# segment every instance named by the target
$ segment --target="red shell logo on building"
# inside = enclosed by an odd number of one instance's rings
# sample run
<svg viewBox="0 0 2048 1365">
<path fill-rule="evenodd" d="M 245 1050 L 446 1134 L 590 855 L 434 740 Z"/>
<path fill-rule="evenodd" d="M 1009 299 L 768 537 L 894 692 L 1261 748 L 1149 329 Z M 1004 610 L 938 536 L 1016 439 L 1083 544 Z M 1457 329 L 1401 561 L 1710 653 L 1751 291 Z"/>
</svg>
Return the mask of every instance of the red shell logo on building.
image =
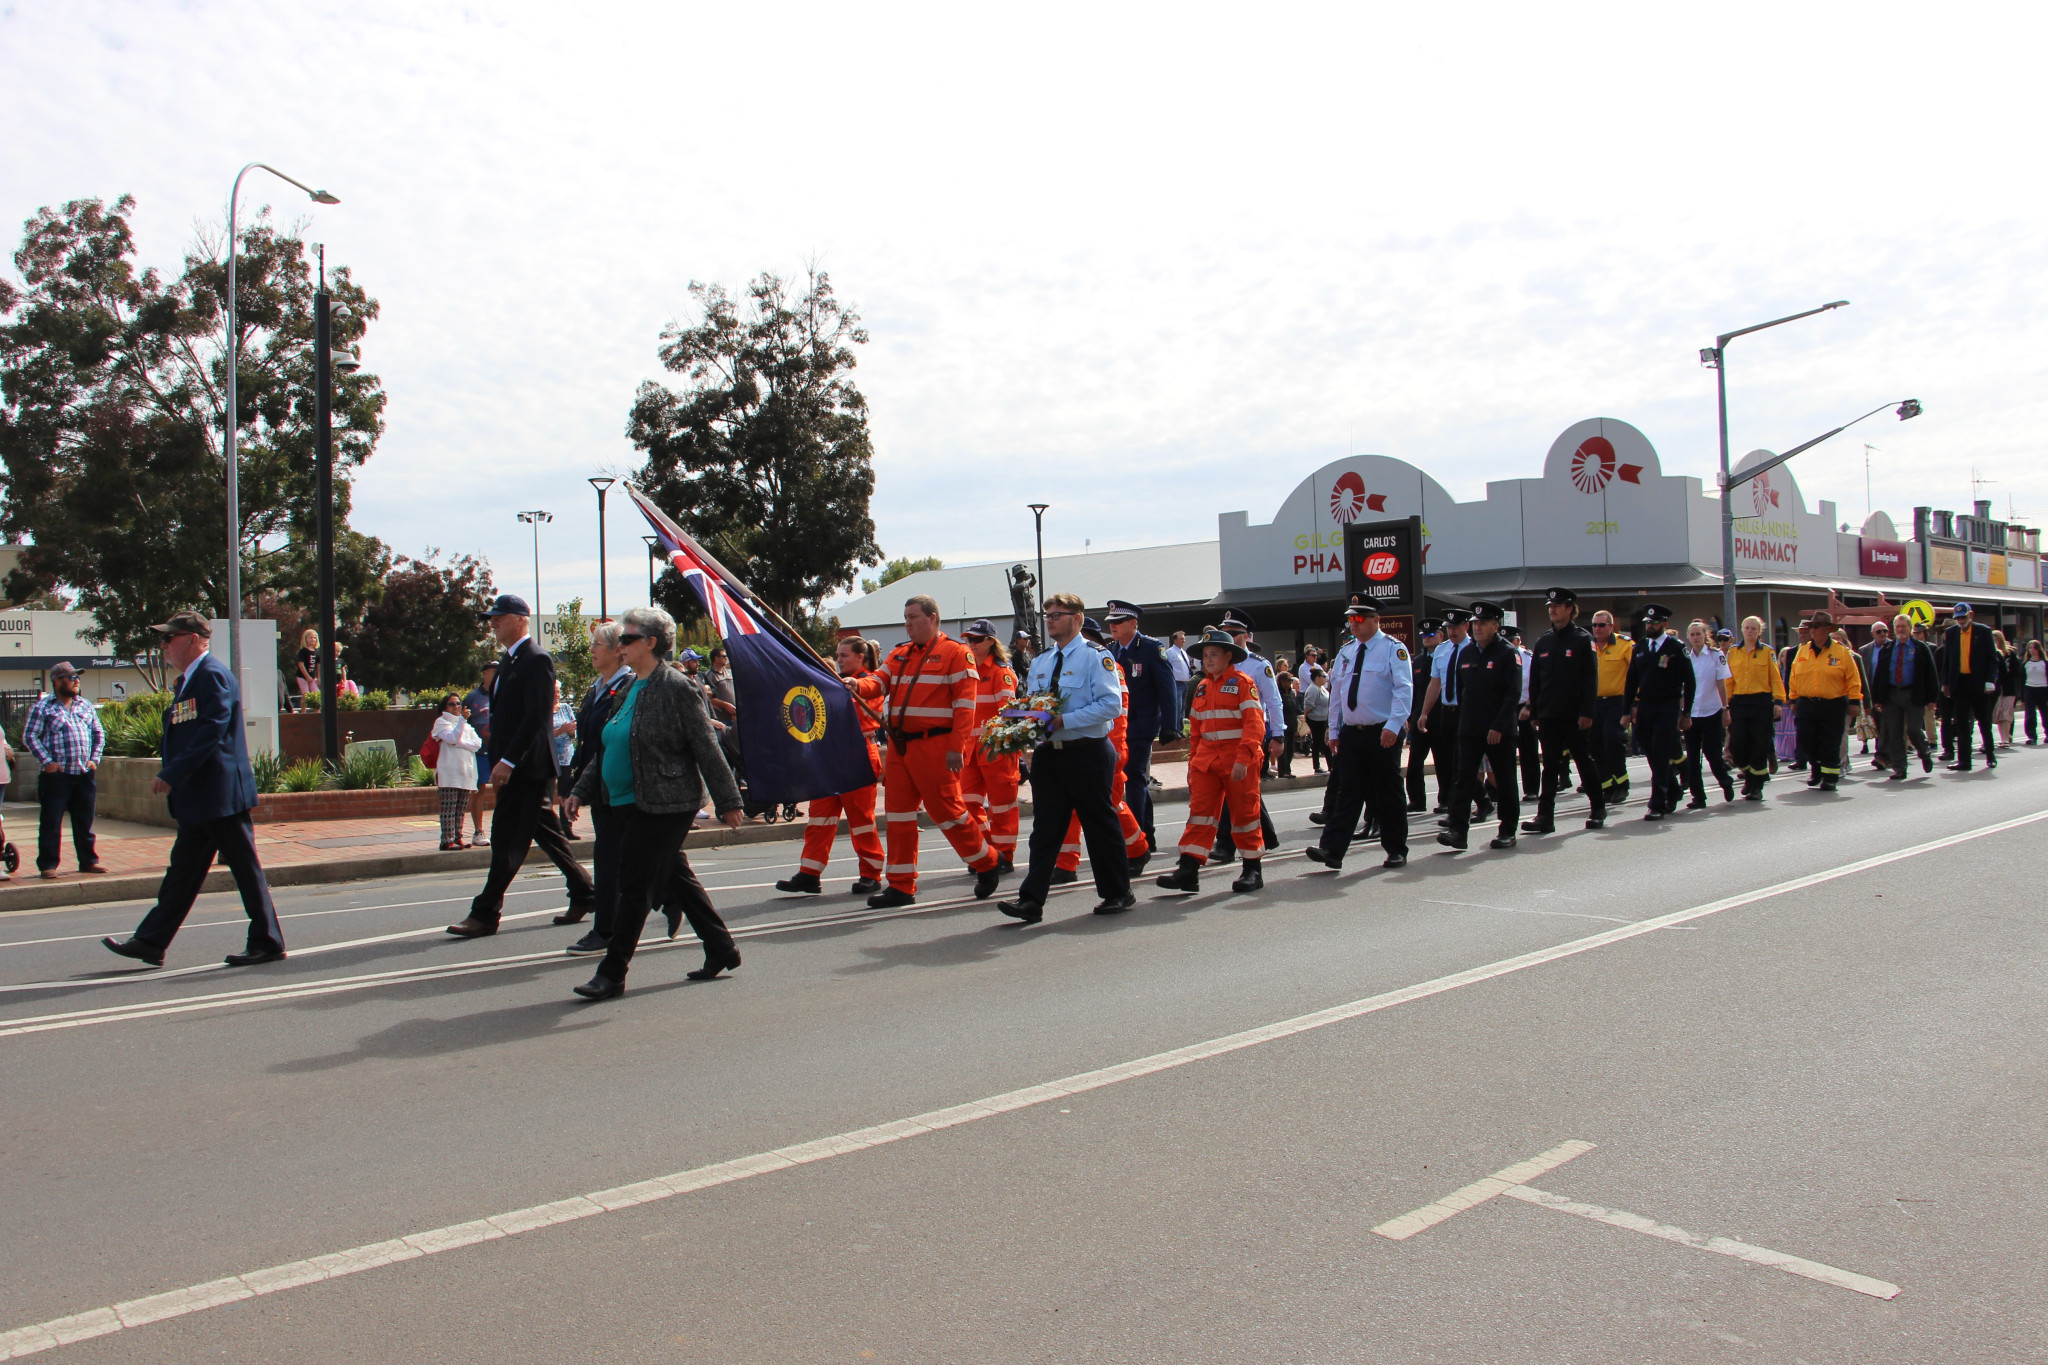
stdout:
<svg viewBox="0 0 2048 1365">
<path fill-rule="evenodd" d="M 1772 486 L 1769 471 L 1756 476 L 1751 482 L 1755 515 L 1759 517 L 1767 516 L 1780 505 L 1780 492 Z"/>
<path fill-rule="evenodd" d="M 1573 454 L 1570 466 L 1570 475 L 1575 486 L 1584 494 L 1599 493 L 1617 474 L 1625 483 L 1638 484 L 1642 466 L 1617 463 L 1616 451 L 1612 443 L 1604 437 L 1594 436 L 1583 442 Z"/>
<path fill-rule="evenodd" d="M 1366 491 L 1361 476 L 1354 471 L 1347 471 L 1336 478 L 1330 493 L 1330 512 L 1336 522 L 1347 524 L 1356 519 L 1366 504 Z"/>
<path fill-rule="evenodd" d="M 1363 567 L 1363 573 L 1369 579 L 1376 582 L 1384 582 L 1396 576 L 1400 570 L 1400 561 L 1396 555 L 1384 552 L 1377 552 L 1368 557 Z"/>
</svg>

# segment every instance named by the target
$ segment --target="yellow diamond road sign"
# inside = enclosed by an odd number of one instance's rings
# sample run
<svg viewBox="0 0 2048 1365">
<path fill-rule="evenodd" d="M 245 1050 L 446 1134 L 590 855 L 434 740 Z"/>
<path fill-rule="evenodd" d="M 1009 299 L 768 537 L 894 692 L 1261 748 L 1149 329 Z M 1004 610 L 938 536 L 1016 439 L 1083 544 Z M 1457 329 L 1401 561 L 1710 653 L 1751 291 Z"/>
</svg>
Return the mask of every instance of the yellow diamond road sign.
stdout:
<svg viewBox="0 0 2048 1365">
<path fill-rule="evenodd" d="M 1929 602 L 1919 599 L 1913 599 L 1904 603 L 1901 610 L 1917 624 L 1923 626 L 1931 625 L 1935 618 L 1935 610 Z"/>
</svg>

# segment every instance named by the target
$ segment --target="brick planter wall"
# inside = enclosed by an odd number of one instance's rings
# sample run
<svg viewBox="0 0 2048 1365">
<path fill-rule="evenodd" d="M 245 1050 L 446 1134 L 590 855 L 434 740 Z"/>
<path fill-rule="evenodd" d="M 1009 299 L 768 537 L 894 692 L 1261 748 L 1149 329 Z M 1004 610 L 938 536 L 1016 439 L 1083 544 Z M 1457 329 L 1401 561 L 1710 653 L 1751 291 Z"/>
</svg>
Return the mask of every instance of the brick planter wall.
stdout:
<svg viewBox="0 0 2048 1365">
<path fill-rule="evenodd" d="M 389 738 L 395 741 L 401 759 L 417 752 L 428 737 L 438 712 L 416 708 L 404 710 L 364 711 L 341 711 L 337 713 L 344 747 L 352 731 L 355 742 Z M 278 716 L 280 753 L 289 761 L 323 757 L 322 718 L 319 712 L 282 713 Z"/>
<path fill-rule="evenodd" d="M 252 816 L 255 822 L 296 821 L 388 817 L 429 817 L 438 813 L 438 791 L 430 786 L 387 789 L 261 794 Z M 101 817 L 174 828 L 166 798 L 148 790 L 159 765 L 155 760 L 110 757 L 101 765 L 97 787 L 97 814 Z"/>
</svg>

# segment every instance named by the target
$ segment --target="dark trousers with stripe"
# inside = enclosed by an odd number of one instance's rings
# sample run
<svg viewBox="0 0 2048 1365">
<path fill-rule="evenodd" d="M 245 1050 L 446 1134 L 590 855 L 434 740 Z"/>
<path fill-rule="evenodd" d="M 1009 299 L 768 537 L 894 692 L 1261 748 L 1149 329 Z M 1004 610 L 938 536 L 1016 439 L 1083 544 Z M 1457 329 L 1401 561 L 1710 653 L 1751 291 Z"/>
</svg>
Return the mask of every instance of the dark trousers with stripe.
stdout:
<svg viewBox="0 0 2048 1365">
<path fill-rule="evenodd" d="M 1626 699 L 1621 696 L 1599 697 L 1597 703 L 1594 746 L 1601 786 L 1608 801 L 1613 802 L 1625 796 L 1628 783 L 1627 761 L 1629 746 Z"/>
<path fill-rule="evenodd" d="M 1795 723 L 1799 732 L 1800 747 L 1822 784 L 1832 786 L 1841 776 L 1840 758 L 1849 701 L 1844 697 L 1833 698 L 1805 697 L 1795 701 Z"/>
<path fill-rule="evenodd" d="M 1458 733 L 1459 707 L 1439 705 L 1429 714 L 1429 728 L 1426 734 L 1427 744 L 1435 764 L 1437 787 L 1437 804 L 1447 809 L 1456 793 L 1458 782 L 1459 737 Z"/>
<path fill-rule="evenodd" d="M 1411 718 L 1408 734 L 1407 756 L 1405 770 L 1407 806 L 1410 810 L 1420 812 L 1428 809 L 1425 768 L 1430 756 L 1430 745 L 1426 736 L 1414 730 Z M 2048 689 L 2040 689 L 2047 695 Z"/>
<path fill-rule="evenodd" d="M 1676 809 L 1681 789 L 1680 770 L 1684 757 L 1683 740 L 1677 724 L 1682 711 L 1679 700 L 1672 700 L 1639 703 L 1636 714 L 1635 737 L 1649 764 L 1651 787 L 1649 803 L 1651 809 L 1667 813 Z"/>
<path fill-rule="evenodd" d="M 1731 798 L 1733 794 L 1732 775 L 1724 755 L 1726 733 L 1722 713 L 1692 717 L 1690 726 L 1684 733 L 1685 756 L 1684 765 L 1685 784 L 1695 800 L 1704 802 L 1706 798 L 1703 765 L 1711 770 L 1716 781 Z"/>
<path fill-rule="evenodd" d="M 1572 762 L 1576 762 L 1581 780 L 1587 786 L 1591 803 L 1591 815 L 1596 818 L 1604 815 L 1606 792 L 1595 753 L 1593 728 L 1581 728 L 1576 717 L 1537 721 L 1542 760 L 1536 820 L 1545 827 L 1553 825 L 1556 795 L 1569 782 Z"/>
<path fill-rule="evenodd" d="M 1993 726 L 1993 714 L 1997 698 L 1996 693 L 1984 690 L 1982 676 L 1964 675 L 1956 683 L 1953 695 L 1944 699 L 1954 733 L 1957 760 L 1965 770 L 1972 765 L 1973 728 L 1981 731 L 1983 753 L 1987 763 L 1995 764 L 1995 736 Z"/>
<path fill-rule="evenodd" d="M 1728 746 L 1736 768 L 1741 773 L 1745 794 L 1761 791 L 1770 776 L 1775 740 L 1775 699 L 1768 691 L 1738 695 L 1730 699 Z"/>
</svg>

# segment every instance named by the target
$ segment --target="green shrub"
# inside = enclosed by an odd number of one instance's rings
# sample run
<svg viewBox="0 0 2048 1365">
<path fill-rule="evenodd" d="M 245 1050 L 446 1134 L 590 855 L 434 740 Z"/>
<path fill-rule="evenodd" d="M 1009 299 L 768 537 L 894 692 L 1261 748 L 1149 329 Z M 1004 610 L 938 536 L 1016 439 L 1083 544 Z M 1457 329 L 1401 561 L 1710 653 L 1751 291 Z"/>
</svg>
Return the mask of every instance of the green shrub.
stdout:
<svg viewBox="0 0 2048 1365">
<path fill-rule="evenodd" d="M 327 772 L 322 760 L 307 758 L 293 763 L 282 772 L 280 780 L 280 789 L 287 792 L 307 792 L 319 790 L 326 784 Z"/>
<path fill-rule="evenodd" d="M 359 698 L 359 709 L 373 711 L 388 710 L 391 704 L 391 694 L 379 689 L 366 689 Z"/>
<path fill-rule="evenodd" d="M 283 783 L 287 765 L 281 755 L 273 752 L 258 752 L 252 756 L 251 762 L 258 794 L 273 794 L 284 790 Z"/>
<path fill-rule="evenodd" d="M 322 709 L 322 693 L 317 690 L 311 690 L 302 694 L 303 702 L 306 710 L 316 712 Z"/>
<path fill-rule="evenodd" d="M 362 702 L 359 694 L 343 692 L 338 695 L 335 708 L 339 711 L 354 711 L 362 709 Z"/>
<path fill-rule="evenodd" d="M 358 790 L 396 787 L 399 781 L 400 767 L 395 751 L 380 746 L 357 748 L 346 754 L 336 775 L 339 787 L 344 790 Z"/>
<path fill-rule="evenodd" d="M 106 733 L 106 752 L 115 756 L 141 758 L 156 757 L 160 752 L 163 729 L 163 709 L 157 705 L 135 709 L 126 708 L 115 714 L 102 716 L 102 725 Z"/>
<path fill-rule="evenodd" d="M 418 754 L 412 754 L 409 758 L 403 777 L 404 784 L 419 787 L 431 787 L 436 785 L 436 771 L 427 765 Z"/>
</svg>

